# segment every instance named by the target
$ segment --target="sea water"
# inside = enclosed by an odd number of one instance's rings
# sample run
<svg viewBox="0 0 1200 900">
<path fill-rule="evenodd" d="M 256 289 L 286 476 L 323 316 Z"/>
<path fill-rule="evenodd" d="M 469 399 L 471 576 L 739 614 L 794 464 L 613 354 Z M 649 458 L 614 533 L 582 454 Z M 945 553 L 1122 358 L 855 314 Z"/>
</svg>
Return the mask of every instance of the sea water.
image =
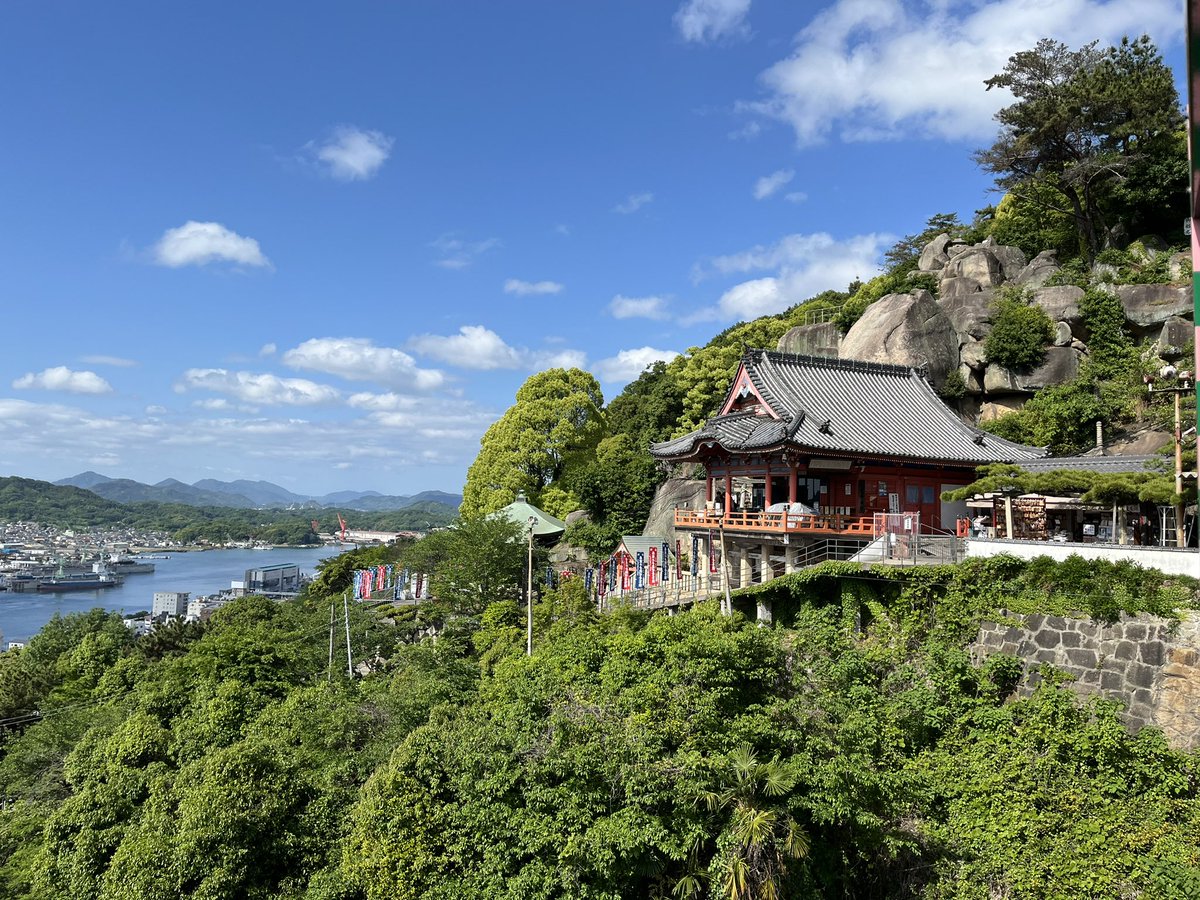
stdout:
<svg viewBox="0 0 1200 900">
<path fill-rule="evenodd" d="M 123 584 L 112 588 L 56 593 L 32 593 L 0 592 L 0 650 L 6 648 L 9 641 L 26 641 L 56 614 L 65 615 L 98 607 L 128 614 L 151 609 L 154 592 L 189 592 L 193 597 L 211 594 L 230 587 L 231 582 L 243 580 L 246 570 L 281 564 L 296 564 L 304 574 L 314 575 L 318 562 L 341 552 L 338 548 L 319 548 L 257 550 L 239 549 L 179 553 L 168 552 L 168 558 L 152 560 L 156 568 L 155 573 L 126 575 Z"/>
</svg>

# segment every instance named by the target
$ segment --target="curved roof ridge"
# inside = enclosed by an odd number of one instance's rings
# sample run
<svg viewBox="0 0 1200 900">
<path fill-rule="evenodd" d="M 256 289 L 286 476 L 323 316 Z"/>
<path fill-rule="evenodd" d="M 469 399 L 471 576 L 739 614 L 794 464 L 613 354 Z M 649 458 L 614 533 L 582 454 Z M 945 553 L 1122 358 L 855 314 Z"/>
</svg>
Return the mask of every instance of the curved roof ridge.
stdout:
<svg viewBox="0 0 1200 900">
<path fill-rule="evenodd" d="M 920 368 L 904 365 L 837 357 L 815 356 L 760 349 L 750 352 L 760 354 L 761 359 L 777 362 L 792 362 L 809 366 L 845 370 L 873 374 L 891 375 L 901 377 L 907 376 L 911 373 L 923 374 Z"/>
</svg>

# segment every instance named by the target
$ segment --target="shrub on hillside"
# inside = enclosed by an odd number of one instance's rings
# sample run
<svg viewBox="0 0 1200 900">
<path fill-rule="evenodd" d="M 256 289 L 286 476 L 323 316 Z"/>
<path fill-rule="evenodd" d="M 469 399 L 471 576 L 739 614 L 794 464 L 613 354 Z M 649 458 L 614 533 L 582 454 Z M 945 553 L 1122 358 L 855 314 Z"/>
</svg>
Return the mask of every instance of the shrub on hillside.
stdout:
<svg viewBox="0 0 1200 900">
<path fill-rule="evenodd" d="M 985 340 L 985 351 L 990 361 L 1015 371 L 1027 371 L 1037 366 L 1043 359 L 1046 346 L 1054 339 L 1054 326 L 1045 312 L 1031 303 L 1027 292 L 1015 290 L 1003 290 L 991 306 L 990 312 L 992 327 Z"/>
</svg>

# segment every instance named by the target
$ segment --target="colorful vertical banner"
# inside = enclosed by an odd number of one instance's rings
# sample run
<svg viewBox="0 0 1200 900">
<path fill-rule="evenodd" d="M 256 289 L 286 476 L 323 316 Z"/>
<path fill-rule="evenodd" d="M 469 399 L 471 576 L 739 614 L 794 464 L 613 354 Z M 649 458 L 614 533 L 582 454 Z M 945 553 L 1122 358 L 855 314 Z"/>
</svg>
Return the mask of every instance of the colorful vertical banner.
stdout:
<svg viewBox="0 0 1200 900">
<path fill-rule="evenodd" d="M 615 592 L 617 585 L 617 564 L 614 557 L 610 557 L 608 567 L 609 571 L 608 578 L 608 588 L 610 592 Z"/>
<path fill-rule="evenodd" d="M 417 573 L 416 578 L 414 595 L 416 599 L 422 599 L 424 580 L 424 573 Z"/>
<path fill-rule="evenodd" d="M 628 554 L 622 552 L 619 557 L 620 577 L 620 586 L 622 591 L 626 591 L 630 589 L 631 584 L 630 561 Z"/>
<path fill-rule="evenodd" d="M 681 547 L 682 549 L 681 539 L 676 539 L 675 546 L 675 576 L 677 581 L 682 579 L 682 560 Z"/>
<path fill-rule="evenodd" d="M 592 591 L 594 583 L 594 570 L 592 567 L 588 567 L 585 571 L 584 576 L 584 580 L 585 590 L 589 593 Z"/>
<path fill-rule="evenodd" d="M 715 574 L 719 571 L 718 556 L 718 552 L 716 544 L 713 538 L 713 534 L 710 530 L 708 540 L 708 547 L 709 569 L 709 574 Z"/>
<path fill-rule="evenodd" d="M 659 552 L 657 547 L 651 546 L 648 551 L 649 557 L 648 563 L 649 567 L 649 585 L 653 587 L 658 585 L 659 581 Z"/>
<path fill-rule="evenodd" d="M 699 573 L 699 545 L 700 539 L 699 535 L 693 534 L 692 537 L 691 548 L 690 571 L 691 576 L 696 577 Z"/>
<path fill-rule="evenodd" d="M 646 585 L 646 561 L 644 552 L 639 551 L 636 553 L 635 574 L 635 589 L 643 589 Z"/>
<path fill-rule="evenodd" d="M 601 597 L 605 596 L 608 590 L 608 578 L 609 560 L 604 560 L 599 565 L 598 592 Z"/>
<path fill-rule="evenodd" d="M 661 545 L 660 567 L 661 565 L 661 580 L 665 585 L 669 580 L 670 549 L 668 543 L 664 542 Z"/>
</svg>

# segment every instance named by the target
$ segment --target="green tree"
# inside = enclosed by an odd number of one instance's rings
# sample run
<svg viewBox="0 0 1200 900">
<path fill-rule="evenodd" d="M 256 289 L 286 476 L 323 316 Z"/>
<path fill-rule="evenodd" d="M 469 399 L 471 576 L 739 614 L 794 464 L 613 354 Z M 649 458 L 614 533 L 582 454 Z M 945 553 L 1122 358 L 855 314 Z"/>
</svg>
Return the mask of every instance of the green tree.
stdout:
<svg viewBox="0 0 1200 900">
<path fill-rule="evenodd" d="M 991 327 L 984 341 L 985 352 L 989 361 L 1016 371 L 1027 371 L 1037 366 L 1044 358 L 1046 346 L 1054 339 L 1054 326 L 1047 314 L 1022 292 L 1004 289 L 990 305 L 989 312 Z"/>
<path fill-rule="evenodd" d="M 1059 42 L 1043 38 L 1034 48 L 1012 55 L 1001 73 L 986 80 L 987 89 L 1006 88 L 1016 100 L 995 115 L 1002 128 L 993 145 L 975 153 L 981 168 L 997 176 L 997 186 L 1031 203 L 1042 204 L 1070 215 L 1079 238 L 1080 253 L 1090 262 L 1111 241 L 1108 230 L 1115 187 L 1128 172 L 1141 166 L 1154 170 L 1150 160 L 1178 151 L 1174 137 L 1183 122 L 1174 80 L 1154 45 L 1146 36 L 1100 51 L 1094 42 L 1074 51 Z"/>
<path fill-rule="evenodd" d="M 541 490 L 558 479 L 569 461 L 589 456 L 604 434 L 603 396 L 596 378 L 580 369 L 551 369 L 531 376 L 516 393 L 516 402 L 484 433 L 479 453 L 468 471 L 461 511 L 464 516 L 481 515 L 496 511 L 514 500 L 518 492 L 524 491 L 533 502 Z"/>
<path fill-rule="evenodd" d="M 452 527 L 434 532 L 407 548 L 403 556 L 403 564 L 415 572 L 428 574 L 431 595 L 440 603 L 456 613 L 479 614 L 492 602 L 520 598 L 525 578 L 527 546 L 523 526 L 497 514 L 458 520 Z"/>
</svg>

